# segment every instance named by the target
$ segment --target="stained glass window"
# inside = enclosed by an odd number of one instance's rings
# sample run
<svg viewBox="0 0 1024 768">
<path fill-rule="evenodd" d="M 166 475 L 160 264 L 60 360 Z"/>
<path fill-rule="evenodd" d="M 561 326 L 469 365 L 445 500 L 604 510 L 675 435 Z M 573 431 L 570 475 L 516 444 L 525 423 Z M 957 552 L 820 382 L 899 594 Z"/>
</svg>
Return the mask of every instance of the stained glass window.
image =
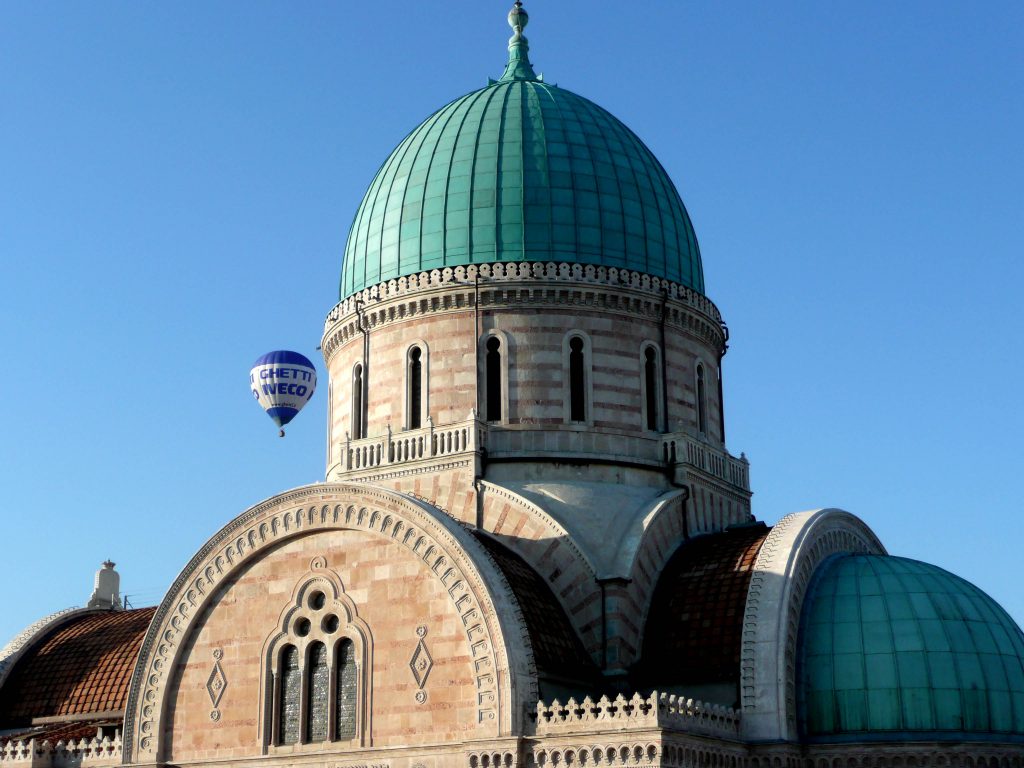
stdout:
<svg viewBox="0 0 1024 768">
<path fill-rule="evenodd" d="M 351 640 L 345 639 L 339 643 L 336 670 L 336 733 L 335 738 L 339 740 L 347 740 L 355 738 L 356 732 L 357 664 L 356 666 L 354 646 Z"/>
<path fill-rule="evenodd" d="M 308 717 L 307 738 L 308 742 L 321 742 L 327 740 L 328 732 L 329 680 L 328 657 L 326 646 L 322 643 L 315 643 L 311 646 L 307 673 L 308 677 L 307 688 L 308 701 L 307 706 Z"/>
<path fill-rule="evenodd" d="M 279 735 L 279 742 L 286 745 L 298 743 L 300 732 L 300 702 L 301 680 L 299 666 L 299 655 L 297 649 L 290 645 L 285 647 L 282 653 L 280 672 Z"/>
</svg>

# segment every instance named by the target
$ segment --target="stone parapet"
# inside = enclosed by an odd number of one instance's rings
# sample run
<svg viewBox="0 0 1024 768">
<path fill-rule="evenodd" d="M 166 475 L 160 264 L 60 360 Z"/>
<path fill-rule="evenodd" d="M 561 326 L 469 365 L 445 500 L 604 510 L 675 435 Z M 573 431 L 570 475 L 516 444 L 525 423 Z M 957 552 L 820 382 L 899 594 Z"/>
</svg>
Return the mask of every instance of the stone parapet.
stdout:
<svg viewBox="0 0 1024 768">
<path fill-rule="evenodd" d="M 347 436 L 341 454 L 341 462 L 329 471 L 329 479 L 348 480 L 359 479 L 379 472 L 383 468 L 419 466 L 437 461 L 447 463 L 452 457 L 467 454 L 479 456 L 486 446 L 487 426 L 472 413 L 465 421 L 436 427 L 429 418 L 425 428 L 394 433 L 388 425 L 385 435 L 354 440 Z"/>
<path fill-rule="evenodd" d="M 54 744 L 47 740 L 8 741 L 4 746 L 0 747 L 0 765 L 21 768 L 88 768 L 118 765 L 122 759 L 122 742 L 119 734 L 112 738 L 110 737 L 64 741 L 58 741 Z"/>
<path fill-rule="evenodd" d="M 632 730 L 666 729 L 736 740 L 739 735 L 739 712 L 728 707 L 707 703 L 677 695 L 655 691 L 645 698 L 638 693 L 627 699 L 620 694 L 613 699 L 603 696 L 597 702 L 588 697 L 579 702 L 571 697 L 564 705 L 556 699 L 549 705 L 538 701 L 535 713 L 531 713 L 532 735 L 541 736 L 568 734 L 582 731 L 588 734 L 596 732 Z"/>
<path fill-rule="evenodd" d="M 662 450 L 665 462 L 673 467 L 693 467 L 725 483 L 735 490 L 750 492 L 749 471 L 749 462 L 743 454 L 738 459 L 725 451 L 717 448 L 686 433 L 673 433 L 662 436 L 661 441 Z"/>
</svg>

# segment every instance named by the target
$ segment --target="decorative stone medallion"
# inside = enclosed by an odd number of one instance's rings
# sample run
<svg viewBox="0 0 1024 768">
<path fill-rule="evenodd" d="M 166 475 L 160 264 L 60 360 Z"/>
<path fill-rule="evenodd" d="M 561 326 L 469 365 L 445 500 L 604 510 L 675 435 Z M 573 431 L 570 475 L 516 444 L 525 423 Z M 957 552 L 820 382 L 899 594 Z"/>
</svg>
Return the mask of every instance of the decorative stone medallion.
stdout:
<svg viewBox="0 0 1024 768">
<path fill-rule="evenodd" d="M 213 708 L 210 714 L 211 719 L 215 722 L 220 719 L 220 712 L 217 708 L 226 689 L 227 685 L 227 681 L 226 676 L 220 662 L 223 657 L 223 650 L 219 648 L 213 651 L 214 665 L 207 682 L 206 687 Z"/>
<path fill-rule="evenodd" d="M 423 689 L 433 665 L 433 661 L 424 640 L 428 629 L 424 626 L 419 626 L 416 631 L 416 635 L 420 638 L 410 660 L 410 667 L 418 688 L 415 698 L 417 702 L 423 704 L 426 700 L 426 693 Z"/>
</svg>

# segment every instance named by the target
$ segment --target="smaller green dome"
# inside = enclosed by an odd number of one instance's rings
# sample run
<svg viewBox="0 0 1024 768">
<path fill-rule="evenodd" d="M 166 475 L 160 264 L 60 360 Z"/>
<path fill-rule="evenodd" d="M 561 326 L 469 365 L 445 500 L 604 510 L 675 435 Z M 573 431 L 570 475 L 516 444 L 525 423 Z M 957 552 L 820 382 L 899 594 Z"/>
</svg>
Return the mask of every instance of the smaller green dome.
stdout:
<svg viewBox="0 0 1024 768">
<path fill-rule="evenodd" d="M 816 572 L 805 601 L 798 640 L 799 709 L 803 736 L 811 740 L 852 741 L 876 738 L 927 739 L 1000 738 L 1024 736 L 1024 634 L 1004 610 L 976 586 L 936 566 L 905 558 L 871 555 L 840 556 L 825 562 Z"/>
</svg>

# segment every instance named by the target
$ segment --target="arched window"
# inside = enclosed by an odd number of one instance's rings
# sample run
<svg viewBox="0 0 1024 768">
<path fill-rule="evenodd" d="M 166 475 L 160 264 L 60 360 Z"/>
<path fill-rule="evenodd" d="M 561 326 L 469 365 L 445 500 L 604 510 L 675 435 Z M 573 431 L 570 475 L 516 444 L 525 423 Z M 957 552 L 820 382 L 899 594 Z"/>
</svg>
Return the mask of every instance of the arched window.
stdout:
<svg viewBox="0 0 1024 768">
<path fill-rule="evenodd" d="M 422 377 L 423 373 L 422 349 L 418 346 L 413 346 L 408 350 L 407 381 L 408 393 L 407 397 L 408 429 L 419 429 L 422 425 L 423 385 Z"/>
<path fill-rule="evenodd" d="M 707 412 L 705 370 L 703 364 L 697 362 L 696 371 L 696 390 L 697 422 L 698 430 L 701 435 L 707 435 Z"/>
<path fill-rule="evenodd" d="M 299 653 L 296 647 L 292 645 L 288 645 L 283 649 L 280 666 L 279 735 L 279 743 L 285 745 L 296 744 L 299 740 L 301 723 L 300 716 L 301 676 L 299 666 Z"/>
<path fill-rule="evenodd" d="M 357 363 L 353 369 L 352 386 L 352 415 L 351 419 L 352 429 L 352 439 L 363 439 L 366 435 L 363 402 L 364 385 L 363 374 L 363 367 L 361 363 Z"/>
<path fill-rule="evenodd" d="M 357 673 L 354 644 L 346 637 L 340 641 L 337 651 L 336 672 L 336 717 L 335 740 L 350 740 L 355 737 L 357 724 Z"/>
<path fill-rule="evenodd" d="M 275 632 L 268 640 L 264 669 L 271 687 L 265 699 L 266 709 L 260 728 L 262 741 L 271 753 L 280 748 L 287 753 L 321 750 L 327 742 L 344 741 L 364 747 L 372 728 L 372 714 L 368 700 L 373 666 L 371 637 L 368 627 L 358 614 L 357 606 L 347 594 L 336 575 L 314 565 L 313 572 L 299 583 L 279 618 Z"/>
<path fill-rule="evenodd" d="M 580 336 L 573 336 L 569 343 L 569 378 L 570 400 L 570 422 L 586 422 L 586 383 L 584 341 Z"/>
<path fill-rule="evenodd" d="M 659 417 L 660 413 L 659 400 L 660 383 L 659 378 L 659 364 L 657 352 L 653 346 L 649 345 L 644 349 L 644 399 L 646 428 L 656 432 L 659 428 Z"/>
<path fill-rule="evenodd" d="M 306 673 L 307 707 L 307 725 L 306 742 L 318 742 L 327 741 L 328 735 L 329 687 L 330 683 L 327 648 L 323 642 L 315 642 L 310 647 Z"/>
<path fill-rule="evenodd" d="M 485 359 L 486 377 L 486 420 L 490 422 L 502 421 L 502 395 L 501 342 L 497 336 L 491 336 L 486 343 L 486 355 Z"/>
</svg>

